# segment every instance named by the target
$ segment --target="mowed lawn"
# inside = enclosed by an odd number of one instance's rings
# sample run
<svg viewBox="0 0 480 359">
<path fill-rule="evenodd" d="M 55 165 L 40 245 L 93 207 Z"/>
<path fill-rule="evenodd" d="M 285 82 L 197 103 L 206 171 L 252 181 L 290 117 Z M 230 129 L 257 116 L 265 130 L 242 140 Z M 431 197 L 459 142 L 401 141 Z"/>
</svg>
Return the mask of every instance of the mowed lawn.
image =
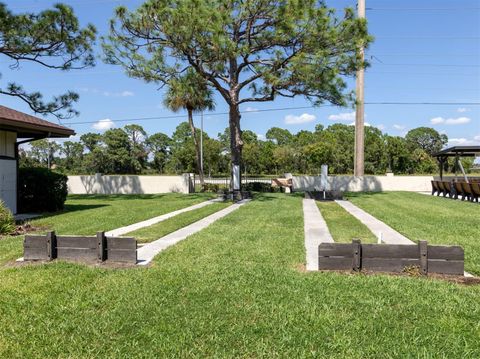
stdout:
<svg viewBox="0 0 480 359">
<path fill-rule="evenodd" d="M 125 236 L 130 236 L 136 238 L 139 243 L 144 243 L 153 241 L 202 219 L 231 205 L 231 201 L 214 203 L 198 209 L 182 213 L 159 223 L 125 234 Z"/>
<path fill-rule="evenodd" d="M 325 201 L 327 202 L 317 201 L 317 205 L 319 208 L 322 215 L 335 242 L 349 243 L 354 239 L 359 239 L 364 243 L 376 243 L 377 240 L 374 234 L 363 224 L 334 201 Z"/>
<path fill-rule="evenodd" d="M 30 221 L 32 225 L 39 228 L 38 232 L 45 232 L 49 230 L 55 230 L 57 234 L 70 235 L 94 235 L 98 231 L 108 231 L 193 205 L 212 198 L 214 194 L 193 194 L 189 195 L 170 193 L 172 194 L 146 195 L 72 195 L 68 197 L 64 210 L 56 213 L 46 214 L 41 218 Z M 23 236 L 0 239 L 0 264 L 6 261 L 21 257 Z"/>
<path fill-rule="evenodd" d="M 353 203 L 389 225 L 413 241 L 426 240 L 433 244 L 459 245 L 465 249 L 465 270 L 480 275 L 480 205 L 473 203 L 433 196 L 429 196 L 410 192 L 384 192 L 379 193 L 349 194 L 349 200 Z"/>
<path fill-rule="evenodd" d="M 48 264 L 0 269 L 0 357 L 59 357 L 90 358 L 94 357 L 125 358 L 191 357 L 380 358 L 412 358 L 421 357 L 480 358 L 480 315 L 480 286 L 464 286 L 433 279 L 380 275 L 370 276 L 333 273 L 307 273 L 302 270 L 305 259 L 301 197 L 279 194 L 266 194 L 160 254 L 150 268 L 110 269 L 57 262 Z"/>
</svg>

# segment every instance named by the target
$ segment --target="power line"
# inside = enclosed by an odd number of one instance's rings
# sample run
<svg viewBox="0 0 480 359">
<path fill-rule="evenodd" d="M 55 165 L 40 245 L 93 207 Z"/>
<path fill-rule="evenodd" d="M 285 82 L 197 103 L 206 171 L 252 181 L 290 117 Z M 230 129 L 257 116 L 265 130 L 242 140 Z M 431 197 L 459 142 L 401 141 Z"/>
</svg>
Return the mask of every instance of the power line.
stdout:
<svg viewBox="0 0 480 359">
<path fill-rule="evenodd" d="M 457 36 L 404 36 L 379 36 L 374 38 L 376 39 L 374 40 L 381 39 L 393 39 L 391 40 L 400 39 L 405 39 L 412 40 L 416 39 L 421 40 L 479 40 L 480 38 L 480 37 L 476 36 L 470 36 L 472 37 L 464 36 L 465 37 Z"/>
<path fill-rule="evenodd" d="M 459 106 L 480 106 L 480 102 L 391 102 L 385 101 L 387 102 L 365 102 L 366 105 L 407 105 L 409 106 L 424 105 Z M 242 114 L 270 112 L 304 109 L 309 109 L 323 107 L 339 107 L 331 104 L 316 106 L 311 105 L 307 106 L 289 107 L 260 109 L 245 111 L 241 111 Z M 137 118 L 122 119 L 116 120 L 110 120 L 113 122 L 134 122 L 156 120 L 185 118 L 185 115 L 169 115 L 167 116 L 160 116 Z M 73 122 L 67 123 L 64 125 L 77 125 L 98 123 L 100 121 L 82 121 L 80 122 Z M 224 116 L 229 114 L 229 112 L 213 112 L 204 114 L 208 116 Z"/>
<path fill-rule="evenodd" d="M 397 66 L 418 66 L 439 67 L 450 67 L 471 68 L 476 68 L 480 67 L 480 65 L 474 65 L 466 64 L 468 65 L 454 64 L 444 64 L 418 63 L 388 63 L 380 62 L 375 64 L 376 65 Z"/>
<path fill-rule="evenodd" d="M 376 8 L 369 7 L 371 8 L 366 8 L 367 11 L 469 11 L 480 10 L 480 7 L 462 7 L 452 8 L 454 7 L 446 8 L 395 8 L 391 7 L 383 8 Z"/>
</svg>

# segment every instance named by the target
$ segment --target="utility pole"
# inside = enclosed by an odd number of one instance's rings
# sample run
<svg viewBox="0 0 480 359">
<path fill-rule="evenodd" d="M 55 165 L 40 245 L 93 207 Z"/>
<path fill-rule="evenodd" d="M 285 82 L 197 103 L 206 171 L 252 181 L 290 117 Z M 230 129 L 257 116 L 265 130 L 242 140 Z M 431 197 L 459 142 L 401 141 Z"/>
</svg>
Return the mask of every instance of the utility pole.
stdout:
<svg viewBox="0 0 480 359">
<path fill-rule="evenodd" d="M 203 167 L 203 110 L 201 113 L 201 128 L 200 145 L 200 166 L 201 172 L 204 176 Z"/>
<path fill-rule="evenodd" d="M 356 72 L 356 107 L 355 130 L 354 171 L 355 176 L 364 176 L 364 70 L 363 66 Z M 365 0 L 358 0 L 357 8 L 358 14 L 358 18 L 366 18 L 366 9 Z M 361 61 L 364 61 L 364 48 L 363 45 L 358 49 Z"/>
</svg>

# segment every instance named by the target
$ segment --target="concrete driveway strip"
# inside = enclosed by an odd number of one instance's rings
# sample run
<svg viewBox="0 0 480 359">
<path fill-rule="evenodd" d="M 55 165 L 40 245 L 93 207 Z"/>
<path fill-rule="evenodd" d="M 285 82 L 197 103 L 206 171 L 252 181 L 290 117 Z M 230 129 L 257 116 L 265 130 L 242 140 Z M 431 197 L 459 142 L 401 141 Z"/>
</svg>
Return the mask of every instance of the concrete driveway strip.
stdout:
<svg viewBox="0 0 480 359">
<path fill-rule="evenodd" d="M 204 202 L 184 208 L 168 213 L 159 216 L 140 222 L 136 223 L 123 227 L 115 229 L 105 233 L 106 236 L 110 237 L 114 237 L 123 235 L 132 232 L 141 228 L 147 227 L 158 223 L 166 220 L 182 213 L 198 209 L 214 203 L 222 201 L 221 199 L 214 199 L 212 200 L 204 201 Z"/>
<path fill-rule="evenodd" d="M 379 233 L 381 233 L 383 242 L 389 244 L 416 244 L 389 226 L 384 223 L 348 201 L 342 200 L 335 200 L 341 206 L 348 212 L 369 228 L 369 229 L 374 235 L 378 237 Z"/>
<path fill-rule="evenodd" d="M 321 243 L 333 243 L 334 241 L 316 203 L 314 199 L 303 199 L 304 229 L 306 256 L 306 271 L 315 271 L 319 269 L 318 258 L 318 248 Z"/>
<path fill-rule="evenodd" d="M 137 250 L 137 256 L 138 260 L 137 265 L 146 265 L 150 263 L 157 254 L 169 247 L 206 228 L 211 224 L 236 210 L 251 200 L 243 200 L 217 212 L 198 221 L 165 236 L 155 241 L 145 245 Z"/>
</svg>

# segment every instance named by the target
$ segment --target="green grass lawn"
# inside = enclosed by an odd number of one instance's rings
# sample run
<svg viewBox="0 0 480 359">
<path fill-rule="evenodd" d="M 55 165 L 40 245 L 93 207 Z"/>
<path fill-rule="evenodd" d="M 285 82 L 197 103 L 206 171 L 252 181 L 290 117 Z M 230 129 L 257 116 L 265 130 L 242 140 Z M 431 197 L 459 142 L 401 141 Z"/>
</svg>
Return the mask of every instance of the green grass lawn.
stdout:
<svg viewBox="0 0 480 359">
<path fill-rule="evenodd" d="M 192 194 L 188 195 L 171 193 L 172 194 L 148 195 L 70 195 L 66 202 L 65 209 L 61 212 L 46 214 L 41 218 L 31 221 L 32 225 L 43 229 L 38 232 L 44 232 L 48 229 L 55 230 L 57 234 L 72 235 L 93 235 L 98 231 L 108 231 L 193 205 L 214 197 L 214 194 Z M 0 238 L 0 264 L 22 256 L 22 246 L 23 236 Z"/>
<path fill-rule="evenodd" d="M 330 232 L 335 242 L 346 242 L 350 243 L 353 239 L 359 239 L 364 243 L 376 243 L 377 240 L 373 233 L 363 224 L 339 205 L 333 201 L 329 202 L 325 202 L 317 201 L 317 205 L 320 210 L 322 215 L 326 222 Z"/>
<path fill-rule="evenodd" d="M 195 222 L 231 205 L 231 202 L 226 202 L 222 203 L 214 203 L 201 208 L 183 213 L 151 226 L 146 227 L 124 235 L 126 236 L 131 236 L 137 239 L 137 241 L 141 243 L 153 241 Z"/>
<path fill-rule="evenodd" d="M 372 276 L 331 273 L 305 273 L 302 269 L 305 258 L 301 198 L 279 194 L 266 194 L 157 256 L 151 267 L 117 270 L 57 262 L 44 265 L 0 269 L 0 357 L 59 357 L 90 358 L 94 357 L 125 358 L 191 357 L 380 358 L 480 358 L 480 315 L 480 286 L 463 286 L 433 279 L 378 275 Z"/>
<path fill-rule="evenodd" d="M 461 245 L 465 251 L 465 269 L 480 276 L 480 206 L 475 203 L 466 202 L 408 192 L 384 192 L 382 193 L 349 194 L 350 201 L 389 225 L 413 241 L 426 240 L 433 244 Z"/>
</svg>

